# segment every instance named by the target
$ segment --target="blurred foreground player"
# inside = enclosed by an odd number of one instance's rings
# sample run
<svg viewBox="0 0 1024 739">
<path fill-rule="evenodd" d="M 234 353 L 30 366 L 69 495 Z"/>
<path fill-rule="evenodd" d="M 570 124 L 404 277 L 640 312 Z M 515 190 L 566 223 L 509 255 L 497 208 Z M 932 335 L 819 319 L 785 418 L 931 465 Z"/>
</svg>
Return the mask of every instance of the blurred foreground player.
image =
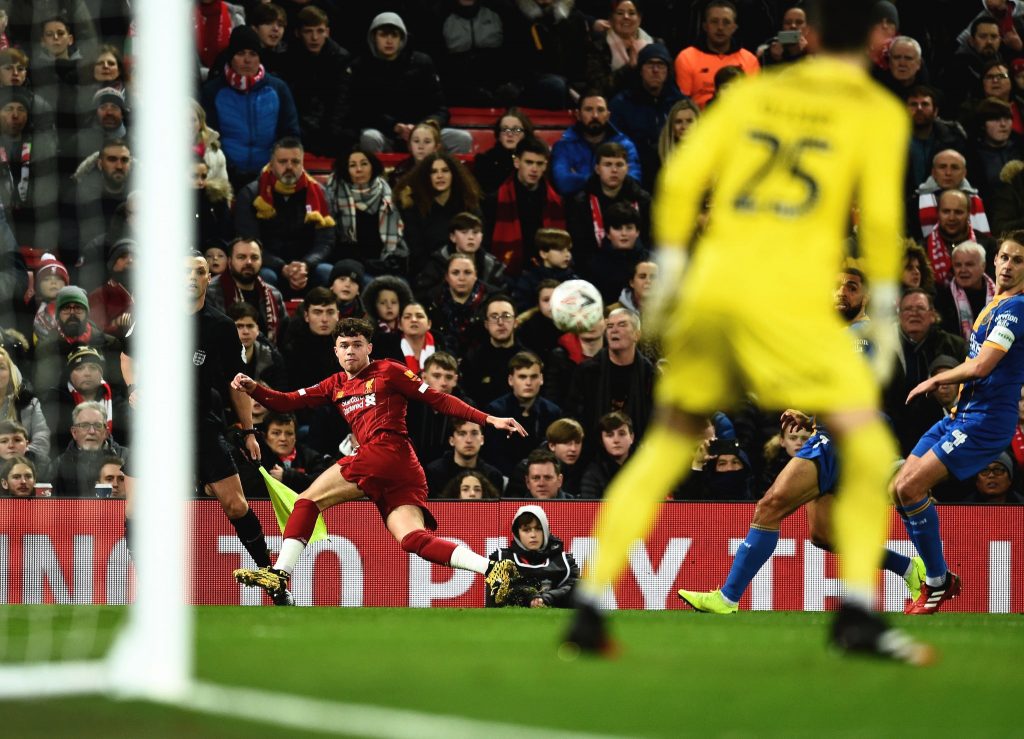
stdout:
<svg viewBox="0 0 1024 739">
<path fill-rule="evenodd" d="M 392 360 L 371 361 L 373 327 L 365 320 L 348 318 L 340 321 L 334 332 L 334 351 L 342 371 L 313 386 L 284 394 L 259 385 L 243 373 L 236 376 L 231 386 L 252 396 L 261 404 L 279 413 L 331 404 L 343 415 L 360 447 L 323 473 L 300 496 L 286 524 L 280 554 L 274 566 L 255 570 L 237 569 L 234 574 L 238 583 L 261 588 L 274 597 L 285 591 L 295 566 L 311 535 L 320 512 L 345 501 L 368 497 L 376 504 L 385 525 L 404 550 L 434 563 L 484 574 L 489 593 L 499 605 L 509 597 L 520 574 L 512 560 L 493 562 L 467 548 L 434 536 L 437 523 L 426 506 L 428 484 L 410 442 L 405 419 L 409 399 L 425 403 L 438 412 L 525 436 L 525 430 L 513 419 L 488 416 L 452 396 L 432 389 L 412 371 Z"/>
<path fill-rule="evenodd" d="M 270 566 L 270 556 L 260 521 L 247 502 L 229 442 L 225 439 L 223 398 L 227 396 L 241 426 L 246 452 L 251 459 L 258 460 L 261 454 L 252 421 L 252 401 L 247 395 L 232 386 L 232 379 L 244 366 L 241 344 L 233 320 L 206 303 L 207 289 L 212 278 L 206 258 L 197 252 L 186 258 L 186 277 L 195 328 L 192 362 L 196 370 L 195 380 L 196 412 L 193 437 L 196 441 L 196 469 L 199 484 L 216 496 L 243 546 L 259 567 Z M 128 461 L 124 469 L 128 493 L 125 528 L 129 547 L 130 511 L 135 487 Z M 291 594 L 285 589 L 274 595 L 274 605 L 293 605 Z"/>
<path fill-rule="evenodd" d="M 868 362 L 849 358 L 851 340 L 834 308 L 831 289 L 844 252 L 844 237 L 853 203 L 859 204 L 861 261 L 878 307 L 892 311 L 900 265 L 901 186 L 909 126 L 904 108 L 868 76 L 866 49 L 872 3 L 865 0 L 819 1 L 808 4 L 809 38 L 822 54 L 776 73 L 735 82 L 662 168 L 654 214 L 662 278 L 648 306 L 648 326 L 661 333 L 669 368 L 656 387 L 657 414 L 641 448 L 613 481 L 594 526 L 599 543 L 595 560 L 578 589 L 578 607 L 562 653 L 610 651 L 611 646 L 598 605 L 602 595 L 621 575 L 631 543 L 649 532 L 661 500 L 686 473 L 690 459 L 679 451 L 697 448 L 709 415 L 734 407 L 748 391 L 766 407 L 798 407 L 818 413 L 837 438 L 844 466 L 834 513 L 835 541 L 847 590 L 829 638 L 842 651 L 867 653 L 917 664 L 930 662 L 932 650 L 891 629 L 874 613 L 876 569 L 887 530 L 886 484 L 897 446 L 877 411 L 878 390 Z M 895 337 L 882 315 L 866 328 L 875 353 L 871 360 L 880 378 L 891 368 Z M 702 202 L 708 190 L 713 204 L 709 224 L 696 245 L 684 283 L 675 294 L 664 287 L 680 285 Z M 781 295 L 800 296 L 800 312 L 773 310 Z"/>
</svg>

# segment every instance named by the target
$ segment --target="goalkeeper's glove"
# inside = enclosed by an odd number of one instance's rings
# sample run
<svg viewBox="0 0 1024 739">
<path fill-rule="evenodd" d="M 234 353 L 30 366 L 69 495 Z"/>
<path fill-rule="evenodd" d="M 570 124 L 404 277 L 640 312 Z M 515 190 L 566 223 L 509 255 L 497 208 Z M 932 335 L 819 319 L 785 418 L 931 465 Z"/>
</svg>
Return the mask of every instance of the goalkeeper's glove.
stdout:
<svg viewBox="0 0 1024 739">
<path fill-rule="evenodd" d="M 866 327 L 865 334 L 871 345 L 870 363 L 876 379 L 881 386 L 887 384 L 894 368 L 899 339 L 896 324 L 896 308 L 899 292 L 896 284 L 887 282 L 875 285 L 871 289 L 870 307 L 871 320 Z"/>
</svg>

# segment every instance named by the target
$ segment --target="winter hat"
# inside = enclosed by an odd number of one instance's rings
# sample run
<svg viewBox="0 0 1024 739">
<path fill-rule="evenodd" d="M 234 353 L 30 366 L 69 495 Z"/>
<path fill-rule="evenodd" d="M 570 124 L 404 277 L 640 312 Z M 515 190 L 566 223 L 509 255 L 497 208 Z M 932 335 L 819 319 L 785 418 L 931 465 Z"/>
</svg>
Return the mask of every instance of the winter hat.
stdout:
<svg viewBox="0 0 1024 739">
<path fill-rule="evenodd" d="M 58 291 L 55 301 L 57 313 L 65 306 L 69 304 L 77 304 L 83 306 L 88 313 L 89 305 L 87 294 L 82 288 L 75 286 L 67 286 Z"/>
<path fill-rule="evenodd" d="M 28 112 L 32 111 L 31 97 L 30 93 L 23 87 L 12 86 L 10 87 L 0 87 L 0 108 L 12 102 L 17 102 L 23 105 Z"/>
<path fill-rule="evenodd" d="M 1011 480 L 1013 479 L 1015 466 L 1009 454 L 1003 451 L 994 461 L 997 463 L 1002 465 L 1006 469 Z"/>
<path fill-rule="evenodd" d="M 97 108 L 101 105 L 107 103 L 112 103 L 118 106 L 124 112 L 126 109 L 126 103 L 122 92 L 112 87 L 100 88 L 94 95 L 93 100 L 93 107 Z"/>
<path fill-rule="evenodd" d="M 94 348 L 90 346 L 83 346 L 74 350 L 67 358 L 67 368 L 69 372 L 86 363 L 98 364 L 102 369 L 105 365 L 104 357 Z"/>
<path fill-rule="evenodd" d="M 401 49 L 404 48 L 408 38 L 408 33 L 403 20 L 397 13 L 391 12 L 384 12 L 377 15 L 371 23 L 367 36 L 367 40 L 372 54 L 376 57 L 378 53 L 375 41 L 375 33 L 377 29 L 387 26 L 395 27 L 400 31 L 402 39 Z"/>
<path fill-rule="evenodd" d="M 41 258 L 34 277 L 37 281 L 43 277 L 48 270 L 52 270 L 56 274 L 64 281 L 65 285 L 70 284 L 69 274 L 64 264 L 53 255 L 49 253 L 44 253 Z"/>
<path fill-rule="evenodd" d="M 895 5 L 887 0 L 881 0 L 875 4 L 871 12 L 871 21 L 872 25 L 876 24 L 884 20 L 890 20 L 898 29 L 900 24 L 899 13 Z"/>
<path fill-rule="evenodd" d="M 365 271 L 361 263 L 353 259 L 344 259 L 334 264 L 328 281 L 328 285 L 333 284 L 334 280 L 340 277 L 348 277 L 357 283 L 361 284 L 364 278 Z"/>
<path fill-rule="evenodd" d="M 112 246 L 107 259 L 107 272 L 112 274 L 114 265 L 118 259 L 130 253 L 135 253 L 136 243 L 133 239 L 120 239 Z"/>
<path fill-rule="evenodd" d="M 262 56 L 262 48 L 257 33 L 251 26 L 243 24 L 233 29 L 230 36 L 229 44 L 227 48 L 227 55 L 229 59 L 238 53 L 245 50 L 251 50 Z"/>
<path fill-rule="evenodd" d="M 641 67 L 647 62 L 653 59 L 661 60 L 671 67 L 673 63 L 673 61 L 669 51 L 663 44 L 655 42 L 656 43 L 650 43 L 643 47 L 638 54 L 637 61 L 638 66 Z"/>
<path fill-rule="evenodd" d="M 938 356 L 929 364 L 928 371 L 930 376 L 938 372 L 959 366 L 960 362 L 952 356 L 943 354 Z"/>
</svg>

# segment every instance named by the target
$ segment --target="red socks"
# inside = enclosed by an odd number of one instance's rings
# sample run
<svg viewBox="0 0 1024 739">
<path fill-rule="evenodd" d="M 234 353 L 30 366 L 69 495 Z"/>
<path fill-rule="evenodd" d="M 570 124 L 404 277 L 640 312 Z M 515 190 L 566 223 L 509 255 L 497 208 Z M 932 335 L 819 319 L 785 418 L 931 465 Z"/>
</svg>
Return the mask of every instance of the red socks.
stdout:
<svg viewBox="0 0 1024 739">
<path fill-rule="evenodd" d="M 317 518 L 320 512 L 317 504 L 308 499 L 300 498 L 296 502 L 293 511 L 287 521 L 283 535 L 284 539 L 299 539 L 305 546 L 311 536 L 315 526 Z"/>
<path fill-rule="evenodd" d="M 437 537 L 425 529 L 420 529 L 408 533 L 401 541 L 402 550 L 416 554 L 423 559 L 441 565 L 450 566 L 452 556 L 458 545 Z"/>
</svg>

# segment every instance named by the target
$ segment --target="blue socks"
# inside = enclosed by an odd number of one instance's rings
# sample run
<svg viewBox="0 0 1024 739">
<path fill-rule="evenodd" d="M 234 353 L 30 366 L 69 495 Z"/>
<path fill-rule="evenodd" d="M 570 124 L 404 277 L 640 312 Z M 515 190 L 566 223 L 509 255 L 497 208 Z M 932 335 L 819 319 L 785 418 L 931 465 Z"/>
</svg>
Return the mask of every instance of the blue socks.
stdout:
<svg viewBox="0 0 1024 739">
<path fill-rule="evenodd" d="M 886 548 L 884 550 L 883 569 L 894 573 L 901 577 L 905 577 L 911 565 L 911 559 L 905 556 Z"/>
<path fill-rule="evenodd" d="M 942 582 L 948 570 L 947 564 L 944 558 L 937 512 L 933 503 L 929 497 L 902 507 L 905 528 L 925 564 L 926 572 L 929 581 L 934 580 L 938 583 Z"/>
<path fill-rule="evenodd" d="M 771 556 L 777 545 L 779 538 L 779 530 L 772 531 L 751 527 L 745 540 L 738 549 L 725 584 L 721 589 L 722 595 L 731 602 L 738 602 L 754 577 Z"/>
</svg>

